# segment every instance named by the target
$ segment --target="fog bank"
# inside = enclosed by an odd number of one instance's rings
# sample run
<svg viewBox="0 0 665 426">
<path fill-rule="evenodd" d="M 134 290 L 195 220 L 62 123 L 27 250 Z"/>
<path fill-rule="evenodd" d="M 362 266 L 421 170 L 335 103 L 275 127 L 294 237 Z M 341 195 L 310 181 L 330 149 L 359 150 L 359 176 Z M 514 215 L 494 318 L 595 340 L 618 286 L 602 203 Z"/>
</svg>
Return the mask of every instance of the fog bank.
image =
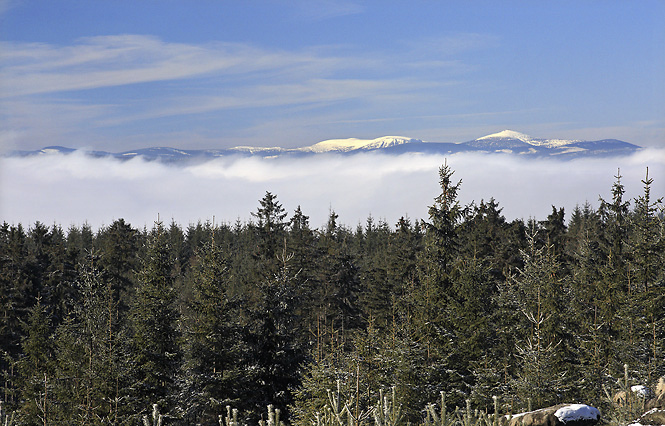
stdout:
<svg viewBox="0 0 665 426">
<path fill-rule="evenodd" d="M 414 220 L 427 217 L 427 209 L 439 193 L 438 168 L 446 161 L 455 172 L 454 177 L 463 180 L 459 196 L 463 204 L 495 198 L 508 220 L 533 217 L 543 220 L 551 211 L 552 205 L 565 208 L 567 220 L 575 205 L 589 202 L 597 209 L 599 196 L 611 200 L 611 188 L 619 167 L 629 199 L 642 195 L 646 167 L 653 179 L 652 196 L 654 200 L 665 194 L 665 150 L 644 150 L 630 157 L 576 160 L 563 162 L 550 159 L 532 159 L 506 155 L 460 154 L 446 156 L 417 154 L 394 156 L 372 153 L 350 156 L 324 155 L 305 158 L 222 158 L 199 164 L 172 165 L 135 159 L 123 162 L 108 158 L 91 158 L 79 153 L 0 159 L 0 220 L 15 224 L 32 225 L 35 221 L 67 227 L 87 222 L 95 229 L 122 218 L 136 227 L 151 226 L 158 216 L 165 222 L 174 221 L 184 226 L 214 218 L 216 222 L 248 221 L 267 190 L 276 195 L 290 216 L 299 204 L 310 220 L 311 227 L 317 228 L 324 225 L 331 209 L 339 215 L 339 223 L 354 227 L 370 215 L 393 226 L 402 215 Z"/>
</svg>

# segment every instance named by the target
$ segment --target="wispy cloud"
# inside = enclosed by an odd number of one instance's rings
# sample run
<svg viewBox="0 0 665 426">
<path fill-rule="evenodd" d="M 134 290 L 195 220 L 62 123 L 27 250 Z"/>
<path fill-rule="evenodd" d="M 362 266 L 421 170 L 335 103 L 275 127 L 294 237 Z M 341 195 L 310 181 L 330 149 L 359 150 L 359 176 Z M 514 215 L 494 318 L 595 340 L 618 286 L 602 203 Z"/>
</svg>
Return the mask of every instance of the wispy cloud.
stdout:
<svg viewBox="0 0 665 426">
<path fill-rule="evenodd" d="M 5 42 L 0 45 L 0 59 L 4 64 L 0 77 L 3 82 L 2 97 L 80 90 L 190 78 L 213 73 L 224 75 L 235 75 L 263 71 L 275 72 L 288 68 L 295 69 L 315 65 L 331 68 L 335 58 L 318 58 L 305 53 L 295 53 L 263 50 L 246 45 L 226 43 L 213 43 L 205 45 L 193 45 L 164 42 L 154 37 L 138 35 L 122 35 L 84 38 L 75 46 L 58 46 L 35 43 L 15 43 Z"/>
<path fill-rule="evenodd" d="M 439 192 L 437 174 L 438 167 L 445 161 L 455 170 L 455 177 L 463 180 L 459 199 L 465 204 L 495 197 L 508 219 L 533 217 L 543 220 L 551 211 L 551 206 L 564 207 L 568 215 L 576 205 L 588 201 L 597 208 L 599 195 L 609 199 L 614 177 L 620 167 L 629 199 L 641 195 L 642 183 L 647 165 L 654 180 L 652 191 L 653 198 L 665 195 L 665 150 L 647 150 L 629 157 L 570 161 L 538 160 L 508 156 L 462 154 L 445 157 L 436 155 L 413 155 L 391 156 L 372 154 L 344 157 L 335 155 L 296 159 L 225 158 L 185 167 L 177 167 L 135 159 L 124 162 L 111 159 L 96 159 L 77 154 L 0 159 L 0 219 L 12 223 L 55 222 L 66 226 L 87 222 L 94 226 L 100 226 L 122 217 L 136 226 L 148 225 L 158 217 L 171 218 L 184 225 L 214 216 L 220 221 L 248 220 L 266 191 L 272 191 L 290 213 L 300 204 L 315 228 L 324 225 L 331 206 L 340 216 L 341 222 L 353 227 L 371 215 L 392 225 L 402 216 L 426 218 L 428 207 Z"/>
</svg>

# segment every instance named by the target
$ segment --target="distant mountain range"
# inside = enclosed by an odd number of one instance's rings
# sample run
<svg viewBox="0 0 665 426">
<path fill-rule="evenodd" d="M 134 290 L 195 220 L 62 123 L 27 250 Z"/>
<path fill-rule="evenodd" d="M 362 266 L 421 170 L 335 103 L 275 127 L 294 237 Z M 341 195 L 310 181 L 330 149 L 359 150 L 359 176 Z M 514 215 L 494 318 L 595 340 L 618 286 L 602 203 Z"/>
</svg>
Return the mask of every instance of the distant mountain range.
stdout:
<svg viewBox="0 0 665 426">
<path fill-rule="evenodd" d="M 327 140 L 310 146 L 299 148 L 262 147 L 236 147 L 224 149 L 185 150 L 166 147 L 155 147 L 115 153 L 103 151 L 83 151 L 88 155 L 96 157 L 111 157 L 124 160 L 139 157 L 149 160 L 158 160 L 168 162 L 179 162 L 185 160 L 204 160 L 232 156 L 256 156 L 266 158 L 282 156 L 299 157 L 330 153 L 349 155 L 362 152 L 379 152 L 387 154 L 421 153 L 428 154 L 449 154 L 465 152 L 497 153 L 533 157 L 552 157 L 566 159 L 585 157 L 614 156 L 627 155 L 639 150 L 640 146 L 614 139 L 609 139 L 594 141 L 547 139 L 533 138 L 525 134 L 510 130 L 506 130 L 463 143 L 425 142 L 419 139 L 395 136 L 388 136 L 370 140 L 357 139 L 356 138 Z M 78 150 L 59 146 L 50 146 L 39 150 L 29 151 L 13 151 L 9 156 L 27 156 L 57 154 L 70 154 Z"/>
</svg>

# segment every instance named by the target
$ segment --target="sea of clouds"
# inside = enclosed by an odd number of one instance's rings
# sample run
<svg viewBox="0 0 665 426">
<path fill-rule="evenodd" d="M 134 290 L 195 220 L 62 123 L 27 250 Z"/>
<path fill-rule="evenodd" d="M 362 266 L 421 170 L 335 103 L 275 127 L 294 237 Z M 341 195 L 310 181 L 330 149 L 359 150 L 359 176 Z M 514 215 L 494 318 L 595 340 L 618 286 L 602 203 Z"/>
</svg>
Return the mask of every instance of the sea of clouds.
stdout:
<svg viewBox="0 0 665 426">
<path fill-rule="evenodd" d="M 459 198 L 463 205 L 494 197 L 508 220 L 532 217 L 542 221 L 552 210 L 552 206 L 565 208 L 567 220 L 575 206 L 588 202 L 597 209 L 599 196 L 611 200 L 611 189 L 619 168 L 628 200 L 642 195 L 647 166 L 653 182 L 651 193 L 654 200 L 665 195 L 665 150 L 647 149 L 628 157 L 621 157 L 562 161 L 493 154 L 459 154 L 446 156 L 413 154 L 396 156 L 375 153 L 359 154 L 351 156 L 321 155 L 304 158 L 222 158 L 200 163 L 169 164 L 137 158 L 127 161 L 86 156 L 82 153 L 0 158 L 0 221 L 30 226 L 37 221 L 66 227 L 88 223 L 96 230 L 122 217 L 136 227 L 151 226 L 158 218 L 167 223 L 174 221 L 183 226 L 215 218 L 216 223 L 248 222 L 267 191 L 274 194 L 290 215 L 299 205 L 314 229 L 323 226 L 332 210 L 339 215 L 338 223 L 351 227 L 365 222 L 370 215 L 377 221 L 382 219 L 392 226 L 403 216 L 412 220 L 427 219 L 427 210 L 440 191 L 437 171 L 445 161 L 455 172 L 454 178 L 462 181 Z"/>
</svg>

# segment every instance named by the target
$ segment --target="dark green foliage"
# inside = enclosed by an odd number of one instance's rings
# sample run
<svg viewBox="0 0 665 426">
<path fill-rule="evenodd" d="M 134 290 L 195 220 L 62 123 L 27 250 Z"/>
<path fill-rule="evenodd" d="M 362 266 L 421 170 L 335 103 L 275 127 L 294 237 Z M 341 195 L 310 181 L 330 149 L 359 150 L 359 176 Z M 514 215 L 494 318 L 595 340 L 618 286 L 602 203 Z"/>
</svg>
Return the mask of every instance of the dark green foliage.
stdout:
<svg viewBox="0 0 665 426">
<path fill-rule="evenodd" d="M 286 410 L 293 401 L 292 393 L 299 383 L 301 365 L 305 358 L 305 350 L 298 337 L 299 330 L 298 303 L 295 291 L 299 284 L 298 274 L 291 269 L 289 263 L 293 257 L 284 251 L 277 257 L 282 263 L 276 275 L 258 284 L 260 298 L 258 303 L 250 313 L 251 325 L 248 338 L 249 352 L 245 365 L 247 374 L 252 382 L 250 386 L 254 391 L 246 397 L 245 404 L 250 403 L 253 412 L 258 412 L 270 404 L 284 408 L 283 418 L 288 419 L 289 414 Z"/>
<path fill-rule="evenodd" d="M 194 256 L 191 275 L 193 295 L 188 307 L 188 313 L 184 319 L 184 334 L 186 353 L 185 373 L 183 390 L 184 398 L 184 419 L 192 423 L 202 423 L 207 424 L 216 421 L 218 414 L 223 411 L 228 403 L 238 407 L 237 399 L 243 392 L 243 386 L 247 385 L 240 373 L 240 360 L 243 356 L 240 346 L 240 333 L 236 318 L 237 308 L 228 295 L 229 272 L 225 255 L 212 239 L 206 243 L 203 243 Z"/>
<path fill-rule="evenodd" d="M 134 289 L 139 263 L 139 249 L 143 242 L 139 232 L 128 224 L 123 219 L 119 219 L 99 232 L 95 241 L 99 258 L 98 263 L 100 269 L 104 271 L 106 277 L 110 282 L 116 297 L 119 301 L 118 310 L 124 316 L 127 312 Z"/>
<path fill-rule="evenodd" d="M 59 379 L 56 383 L 54 393 L 57 399 L 57 417 L 63 424 L 76 418 L 83 424 L 93 424 L 97 422 L 113 423 L 118 421 L 124 407 L 120 398 L 120 388 L 126 384 L 122 378 L 124 368 L 121 349 L 121 343 L 125 337 L 120 329 L 117 307 L 118 302 L 111 281 L 107 280 L 94 266 L 95 257 L 89 256 L 80 269 L 80 277 L 76 288 L 82 301 L 57 329 L 56 336 L 56 374 Z"/>
<path fill-rule="evenodd" d="M 166 425 L 216 425 L 228 405 L 239 409 L 242 423 L 253 424 L 265 415 L 266 404 L 281 409 L 281 419 L 298 424 L 309 423 L 339 395 L 339 411 L 348 403 L 345 415 L 368 422 L 382 390 L 389 393 L 404 422 L 423 423 L 424 408 L 438 400 L 450 410 L 470 404 L 481 410 L 494 411 L 494 396 L 500 396 L 502 412 L 563 402 L 586 402 L 612 412 L 604 394 L 629 365 L 630 384 L 652 384 L 665 373 L 665 268 L 665 225 L 662 199 L 652 194 L 652 179 L 646 174 L 643 193 L 629 203 L 618 173 L 608 202 L 601 198 L 597 211 L 588 203 L 574 210 L 567 221 L 563 209 L 554 207 L 545 220 L 507 221 L 495 199 L 462 207 L 457 197 L 462 185 L 454 180 L 452 169 L 445 164 L 439 171 L 440 194 L 435 198 L 426 221 L 401 218 L 394 228 L 371 216 L 353 231 L 341 224 L 334 210 L 323 227 L 313 230 L 300 206 L 289 217 L 275 195 L 267 191 L 249 222 L 192 224 L 184 229 L 174 222 L 139 231 L 120 219 L 94 233 L 89 226 L 63 228 L 36 223 L 30 228 L 4 223 L 0 228 L 0 399 L 24 424 L 137 424 L 155 405 Z"/>
<path fill-rule="evenodd" d="M 502 300 L 514 313 L 513 321 L 517 324 L 515 356 L 518 363 L 513 387 L 518 406 L 522 409 L 526 409 L 529 397 L 537 408 L 551 405 L 566 397 L 571 390 L 567 375 L 571 369 L 573 346 L 569 323 L 570 290 L 567 282 L 560 274 L 560 268 L 552 246 L 536 247 L 536 235 L 530 234 L 529 239 L 529 247 L 523 254 L 525 265 L 513 282 L 503 287 L 504 294 Z"/>
<path fill-rule="evenodd" d="M 316 258 L 316 285 L 313 303 L 317 308 L 317 321 L 321 324 L 316 327 L 331 330 L 329 338 L 333 336 L 335 330 L 341 334 L 342 339 L 346 338 L 349 332 L 362 326 L 361 309 L 359 305 L 360 287 L 359 271 L 350 246 L 353 236 L 347 229 L 337 225 L 337 214 L 332 211 L 324 231 L 319 237 Z"/>
<path fill-rule="evenodd" d="M 462 182 L 454 184 L 452 180 L 453 170 L 445 164 L 439 171 L 441 194 L 434 199 L 435 203 L 429 209 L 429 222 L 425 222 L 424 246 L 417 262 L 418 280 L 409 300 L 413 310 L 413 325 L 419 344 L 426 348 L 426 362 L 431 374 L 431 380 L 441 383 L 441 387 L 447 392 L 452 390 L 465 391 L 464 381 L 466 374 L 464 367 L 456 363 L 457 352 L 454 348 L 457 344 L 456 331 L 450 311 L 451 298 L 454 293 L 454 269 L 458 261 L 459 240 L 458 225 L 465 214 L 456 197 Z M 452 402 L 460 402 L 461 392 L 455 395 Z"/>
<path fill-rule="evenodd" d="M 274 274 L 280 266 L 276 256 L 281 252 L 284 245 L 285 233 L 287 225 L 286 218 L 287 214 L 282 205 L 278 202 L 277 197 L 269 192 L 266 192 L 264 198 L 260 200 L 260 207 L 252 215 L 258 222 L 253 226 L 257 243 L 254 255 L 260 262 L 264 273 L 268 275 Z"/>
<path fill-rule="evenodd" d="M 169 236 L 161 222 L 157 222 L 149 235 L 146 258 L 138 275 L 138 283 L 130 309 L 130 337 L 129 341 L 131 357 L 131 383 L 129 389 L 128 401 L 135 411 L 144 409 L 146 401 L 151 401 L 170 409 L 173 404 L 177 374 L 181 360 L 181 353 L 177 323 L 179 315 L 175 304 L 176 300 L 173 271 L 174 266 L 169 243 Z"/>
<path fill-rule="evenodd" d="M 24 332 L 22 343 L 22 355 L 18 363 L 20 378 L 19 384 L 21 416 L 26 423 L 46 423 L 51 418 L 53 409 L 53 384 L 55 380 L 54 371 L 54 348 L 52 324 L 47 309 L 38 297 L 36 304 L 30 309 L 27 322 L 23 324 Z"/>
</svg>

